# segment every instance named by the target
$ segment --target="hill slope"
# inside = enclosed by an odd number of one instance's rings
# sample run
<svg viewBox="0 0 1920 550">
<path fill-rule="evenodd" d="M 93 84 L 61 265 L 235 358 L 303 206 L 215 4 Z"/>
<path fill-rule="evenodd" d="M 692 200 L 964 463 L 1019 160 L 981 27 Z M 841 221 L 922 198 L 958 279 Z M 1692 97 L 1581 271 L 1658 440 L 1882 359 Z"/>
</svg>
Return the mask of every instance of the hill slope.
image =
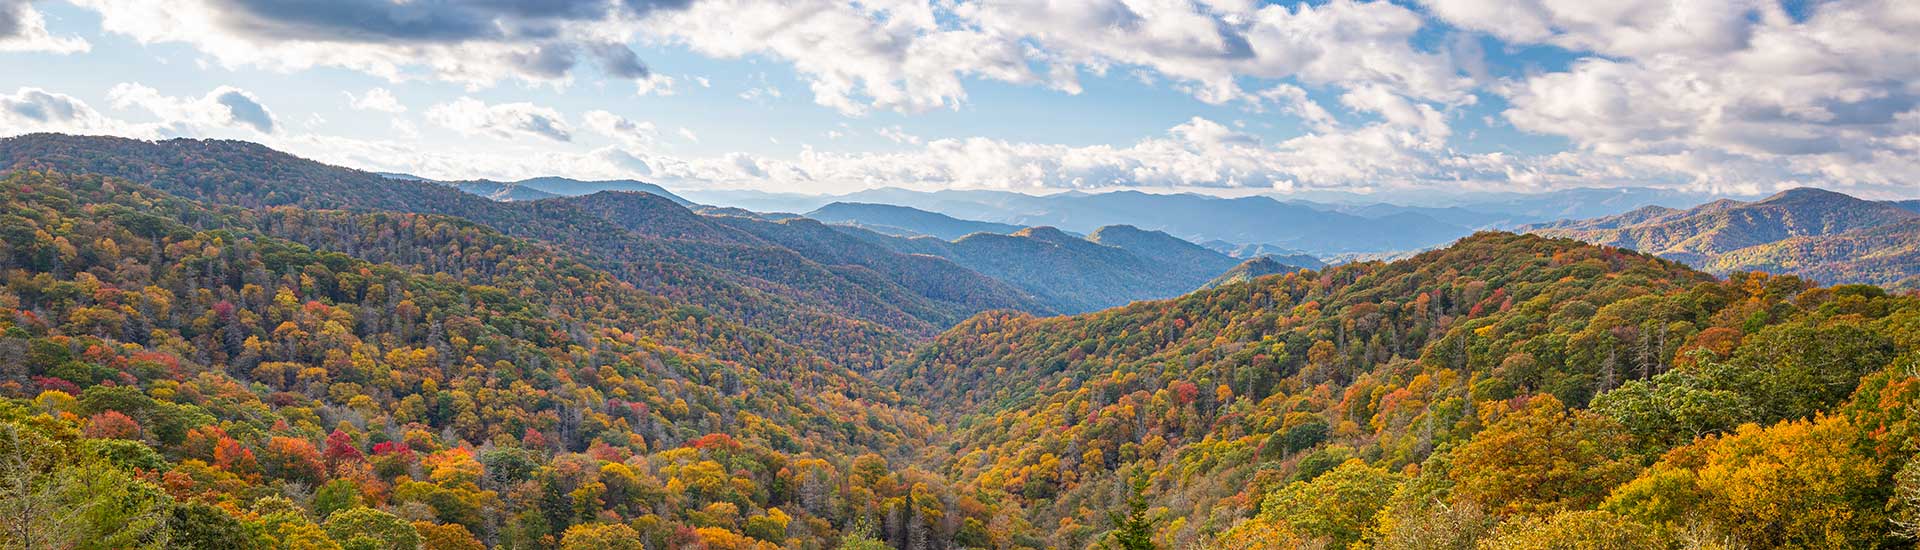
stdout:
<svg viewBox="0 0 1920 550">
<path fill-rule="evenodd" d="M 1899 260 L 1913 256 L 1915 243 L 1896 228 L 1920 219 L 1919 215 L 1898 204 L 1863 200 L 1831 191 L 1805 188 L 1786 191 L 1753 203 L 1722 199 L 1686 211 L 1651 206 L 1611 217 L 1530 226 L 1525 229 L 1544 235 L 1575 238 L 1595 243 L 1630 248 L 1699 266 L 1715 273 L 1752 270 L 1799 274 L 1834 283 L 1861 282 L 1889 285 L 1920 276 L 1920 265 Z M 1853 256 L 1865 257 L 1864 263 L 1849 263 Z"/>
<path fill-rule="evenodd" d="M 566 249 L 509 237 L 478 224 L 441 216 L 296 208 L 242 209 L 187 201 L 126 180 L 19 171 L 0 176 L 0 272 L 22 278 L 0 289 L 0 440 L 10 460 L 32 460 L 33 470 L 9 469 L 9 478 L 44 485 L 83 482 L 87 490 L 45 498 L 27 511 L 45 540 L 70 537 L 82 546 L 130 535 L 134 543 L 169 532 L 171 547 L 273 548 L 288 540 L 325 547 L 424 531 L 440 544 L 530 547 L 578 537 L 569 527 L 633 523 L 637 537 L 697 546 L 776 547 L 774 541 L 829 547 L 866 514 L 924 514 L 910 497 L 954 499 L 937 479 L 890 473 L 885 456 L 906 457 L 930 435 L 925 420 L 851 370 L 756 330 L 647 293 L 579 261 Z M 910 530 L 951 540 L 953 527 L 911 520 L 883 534 L 904 540 Z M 828 507 L 818 491 L 770 490 L 809 484 L 846 490 Z M 788 521 L 813 524 L 803 535 L 768 527 Z M 342 516 L 375 522 L 379 530 L 349 529 Z"/>
<path fill-rule="evenodd" d="M 1085 547 L 1105 535 L 1077 520 L 1122 506 L 1129 477 L 1149 480 L 1145 492 L 1167 527 L 1154 540 L 1165 547 L 1280 548 L 1372 541 L 1490 540 L 1496 523 L 1514 529 L 1558 512 L 1592 515 L 1610 494 L 1642 499 L 1677 471 L 1706 473 L 1670 448 L 1729 453 L 1761 437 L 1746 422 L 1793 434 L 1821 409 L 1856 416 L 1842 438 L 1864 438 L 1904 405 L 1884 406 L 1920 393 L 1920 379 L 1895 359 L 1920 347 L 1910 327 L 1920 319 L 1920 297 L 1889 297 L 1875 289 L 1816 289 L 1796 278 L 1753 275 L 1722 282 L 1669 260 L 1567 240 L 1488 232 L 1403 261 L 1362 263 L 1283 275 L 1075 317 L 1040 318 L 1004 313 L 985 313 L 942 335 L 887 371 L 886 379 L 955 430 L 941 460 L 959 489 L 1029 510 L 1030 533 L 1052 547 Z M 1716 527 L 1712 534 L 1764 546 L 1765 520 L 1747 518 Z M 1821 503 L 1821 509 L 1880 517 L 1884 498 Z M 1876 524 L 1844 527 L 1850 545 L 1879 539 L 1885 532 Z M 1909 455 L 1901 452 L 1837 458 L 1864 469 Z M 1646 529 L 1672 516 L 1629 515 L 1619 529 Z M 1690 514 L 1743 507 L 1685 503 Z M 1673 404 L 1715 401 L 1699 416 Z M 1877 476 L 1862 486 L 1886 490 L 1893 480 Z M 1815 528 L 1796 536 L 1824 537 L 1836 532 Z M 1761 486 L 1775 477 L 1751 469 Z"/>
<path fill-rule="evenodd" d="M 874 364 L 889 350 L 904 345 L 906 335 L 932 332 L 976 311 L 1024 305 L 1022 299 L 980 278 L 950 280 L 954 284 L 987 284 L 992 288 L 942 289 L 919 288 L 949 296 L 978 297 L 980 302 L 955 303 L 919 295 L 895 280 L 839 270 L 762 239 L 738 240 L 744 233 L 714 225 L 669 200 L 647 193 L 606 193 L 593 196 L 506 203 L 492 201 L 439 183 L 390 179 L 376 174 L 315 163 L 247 142 L 176 139 L 160 142 L 41 134 L 0 139 L 0 169 L 40 168 L 132 178 L 187 198 L 251 208 L 283 205 L 314 209 L 380 210 L 446 215 L 470 220 L 515 236 L 540 240 L 580 251 L 593 265 L 651 292 L 706 309 L 793 341 L 851 365 Z M 913 265 L 923 262 L 895 254 L 897 260 Z M 909 268 L 891 268 L 887 273 L 907 273 Z"/>
</svg>

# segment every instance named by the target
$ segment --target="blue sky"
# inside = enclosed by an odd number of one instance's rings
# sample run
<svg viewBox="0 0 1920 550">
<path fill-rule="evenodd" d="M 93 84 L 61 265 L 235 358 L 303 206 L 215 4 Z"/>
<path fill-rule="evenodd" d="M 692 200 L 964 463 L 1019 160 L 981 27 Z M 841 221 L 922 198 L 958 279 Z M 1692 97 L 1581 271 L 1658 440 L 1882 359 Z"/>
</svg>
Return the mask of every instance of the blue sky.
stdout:
<svg viewBox="0 0 1920 550">
<path fill-rule="evenodd" d="M 1601 3 L 1560 0 L 1446 0 L 1280 3 L 1155 0 L 764 2 L 704 0 L 442 2 L 233 0 L 0 1 L 0 135 L 37 131 L 251 139 L 322 161 L 443 178 L 632 177 L 679 187 L 834 192 L 866 187 L 1196 190 L 1221 194 L 1462 189 L 1532 191 L 1585 186 L 1654 186 L 1746 193 L 1810 184 L 1870 196 L 1914 196 L 1920 146 L 1920 7 L 1900 0 L 1835 0 L 1815 5 L 1748 0 L 1641 0 Z"/>
</svg>

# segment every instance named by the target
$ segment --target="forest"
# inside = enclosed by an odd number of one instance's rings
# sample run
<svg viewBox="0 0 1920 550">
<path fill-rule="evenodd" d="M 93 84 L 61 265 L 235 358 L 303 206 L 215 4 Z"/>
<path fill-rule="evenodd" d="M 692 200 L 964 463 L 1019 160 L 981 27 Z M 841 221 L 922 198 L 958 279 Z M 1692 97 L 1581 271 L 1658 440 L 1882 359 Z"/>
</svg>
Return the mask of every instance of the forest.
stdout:
<svg viewBox="0 0 1920 550">
<path fill-rule="evenodd" d="M 877 308 L 899 285 L 862 272 L 828 278 L 796 259 L 779 273 L 747 273 L 740 250 L 629 227 L 611 202 L 501 209 L 404 183 L 340 192 L 327 187 L 359 176 L 279 163 L 215 141 L 188 157 L 148 163 L 139 151 L 70 147 L 0 176 L 0 539 L 6 548 L 624 549 L 950 549 L 1913 548 L 1920 524 L 1920 295 L 1752 272 L 1716 277 L 1658 257 L 1570 240 L 1487 231 L 1408 259 L 1288 272 L 1073 317 L 984 310 L 937 334 L 929 328 L 966 307 Z"/>
</svg>

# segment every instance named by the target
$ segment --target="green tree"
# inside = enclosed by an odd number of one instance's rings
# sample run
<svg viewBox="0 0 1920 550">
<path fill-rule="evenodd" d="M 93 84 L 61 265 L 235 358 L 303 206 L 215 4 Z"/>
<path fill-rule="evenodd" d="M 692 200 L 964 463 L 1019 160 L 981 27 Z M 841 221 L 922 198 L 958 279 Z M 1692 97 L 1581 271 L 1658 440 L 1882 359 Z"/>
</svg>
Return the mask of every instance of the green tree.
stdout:
<svg viewBox="0 0 1920 550">
<path fill-rule="evenodd" d="M 408 522 L 390 513 L 366 507 L 356 507 L 333 513 L 323 525 L 329 537 L 340 543 L 343 550 L 414 550 L 421 544 L 421 538 L 415 527 Z"/>
<path fill-rule="evenodd" d="M 1261 517 L 1268 520 L 1284 522 L 1298 535 L 1310 538 L 1323 537 L 1330 540 L 1333 548 L 1343 548 L 1359 539 L 1367 528 L 1374 523 L 1374 515 L 1390 500 L 1403 477 L 1370 465 L 1358 459 L 1351 459 L 1325 474 L 1308 481 L 1294 482 L 1267 495 L 1262 506 Z"/>
<path fill-rule="evenodd" d="M 1134 472 L 1127 485 L 1128 493 L 1126 501 L 1126 513 L 1109 512 L 1109 520 L 1115 527 L 1108 535 L 1109 539 L 1101 544 L 1106 548 L 1121 550 L 1153 550 L 1157 548 L 1153 540 L 1155 534 L 1157 520 L 1149 516 L 1149 508 L 1150 502 L 1146 494 L 1150 481 L 1148 473 L 1143 470 Z"/>
</svg>

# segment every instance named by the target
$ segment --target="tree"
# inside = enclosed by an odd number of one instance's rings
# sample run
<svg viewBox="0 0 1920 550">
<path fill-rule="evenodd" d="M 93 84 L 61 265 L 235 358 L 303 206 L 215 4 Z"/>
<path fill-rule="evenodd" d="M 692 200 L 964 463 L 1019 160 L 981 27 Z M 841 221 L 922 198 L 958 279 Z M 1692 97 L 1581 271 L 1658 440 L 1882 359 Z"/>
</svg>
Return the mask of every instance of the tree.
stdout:
<svg viewBox="0 0 1920 550">
<path fill-rule="evenodd" d="M 1157 521 L 1149 516 L 1149 501 L 1145 493 L 1150 481 L 1149 474 L 1142 469 L 1134 473 L 1127 485 L 1126 513 L 1109 512 L 1109 521 L 1113 523 L 1114 529 L 1108 535 L 1109 540 L 1102 543 L 1102 547 L 1119 550 L 1153 550 L 1157 548 L 1153 540 L 1155 534 Z"/>
<path fill-rule="evenodd" d="M 644 550 L 639 533 L 624 524 L 591 523 L 575 525 L 567 529 L 561 538 L 560 545 L 561 550 Z"/>
<path fill-rule="evenodd" d="M 1518 518 L 1501 525 L 1489 539 L 1480 542 L 1478 548 L 1482 550 L 1655 550 L 1665 548 L 1678 548 L 1677 544 L 1650 527 L 1605 511 L 1567 511 L 1543 518 Z"/>
<path fill-rule="evenodd" d="M 12 422 L 0 422 L 0 536 L 9 548 L 157 548 L 166 545 L 165 525 L 170 513 L 169 499 L 160 489 L 96 458 L 70 456 L 68 448 L 28 427 Z"/>
<path fill-rule="evenodd" d="M 1889 522 L 1882 461 L 1861 449 L 1862 435 L 1846 416 L 1784 422 L 1765 428 L 1750 423 L 1725 436 L 1710 437 L 1673 451 L 1640 477 L 1614 491 L 1605 504 L 1605 509 L 1643 521 L 1679 523 L 1699 519 L 1716 528 L 1721 534 L 1752 547 L 1872 547 L 1885 533 Z"/>
<path fill-rule="evenodd" d="M 1895 514 L 1896 534 L 1909 539 L 1920 539 L 1920 454 L 1908 459 L 1906 463 L 1897 473 L 1895 479 L 1895 492 L 1891 506 Z"/>
<path fill-rule="evenodd" d="M 1305 538 L 1326 538 L 1332 542 L 1331 547 L 1343 548 L 1359 539 L 1365 530 L 1374 523 L 1374 516 L 1393 495 L 1402 477 L 1356 459 L 1351 459 L 1327 473 L 1308 481 L 1297 481 L 1267 495 L 1260 514 L 1261 519 L 1287 524 L 1291 532 Z"/>
<path fill-rule="evenodd" d="M 1631 440 L 1617 422 L 1589 411 L 1567 409 L 1557 398 L 1544 394 L 1529 398 L 1519 409 L 1509 411 L 1503 406 L 1486 407 L 1481 416 L 1490 425 L 1454 452 L 1450 475 L 1456 484 L 1455 495 L 1501 514 L 1549 515 L 1555 511 L 1588 508 L 1600 502 L 1610 488 L 1631 478 L 1638 468 L 1628 451 Z"/>
<path fill-rule="evenodd" d="M 456 524 L 441 524 L 425 521 L 415 521 L 412 525 L 420 533 L 422 550 L 485 550 L 485 546 L 463 527 Z"/>
<path fill-rule="evenodd" d="M 190 501 L 175 503 L 168 523 L 169 535 L 168 544 L 174 548 L 197 550 L 250 550 L 259 548 L 259 544 L 240 521 L 223 509 L 203 503 Z"/>
<path fill-rule="evenodd" d="M 357 507 L 334 513 L 323 525 L 328 536 L 339 542 L 344 550 L 415 550 L 421 544 L 421 537 L 413 525 L 393 514 L 371 508 Z"/>
</svg>

